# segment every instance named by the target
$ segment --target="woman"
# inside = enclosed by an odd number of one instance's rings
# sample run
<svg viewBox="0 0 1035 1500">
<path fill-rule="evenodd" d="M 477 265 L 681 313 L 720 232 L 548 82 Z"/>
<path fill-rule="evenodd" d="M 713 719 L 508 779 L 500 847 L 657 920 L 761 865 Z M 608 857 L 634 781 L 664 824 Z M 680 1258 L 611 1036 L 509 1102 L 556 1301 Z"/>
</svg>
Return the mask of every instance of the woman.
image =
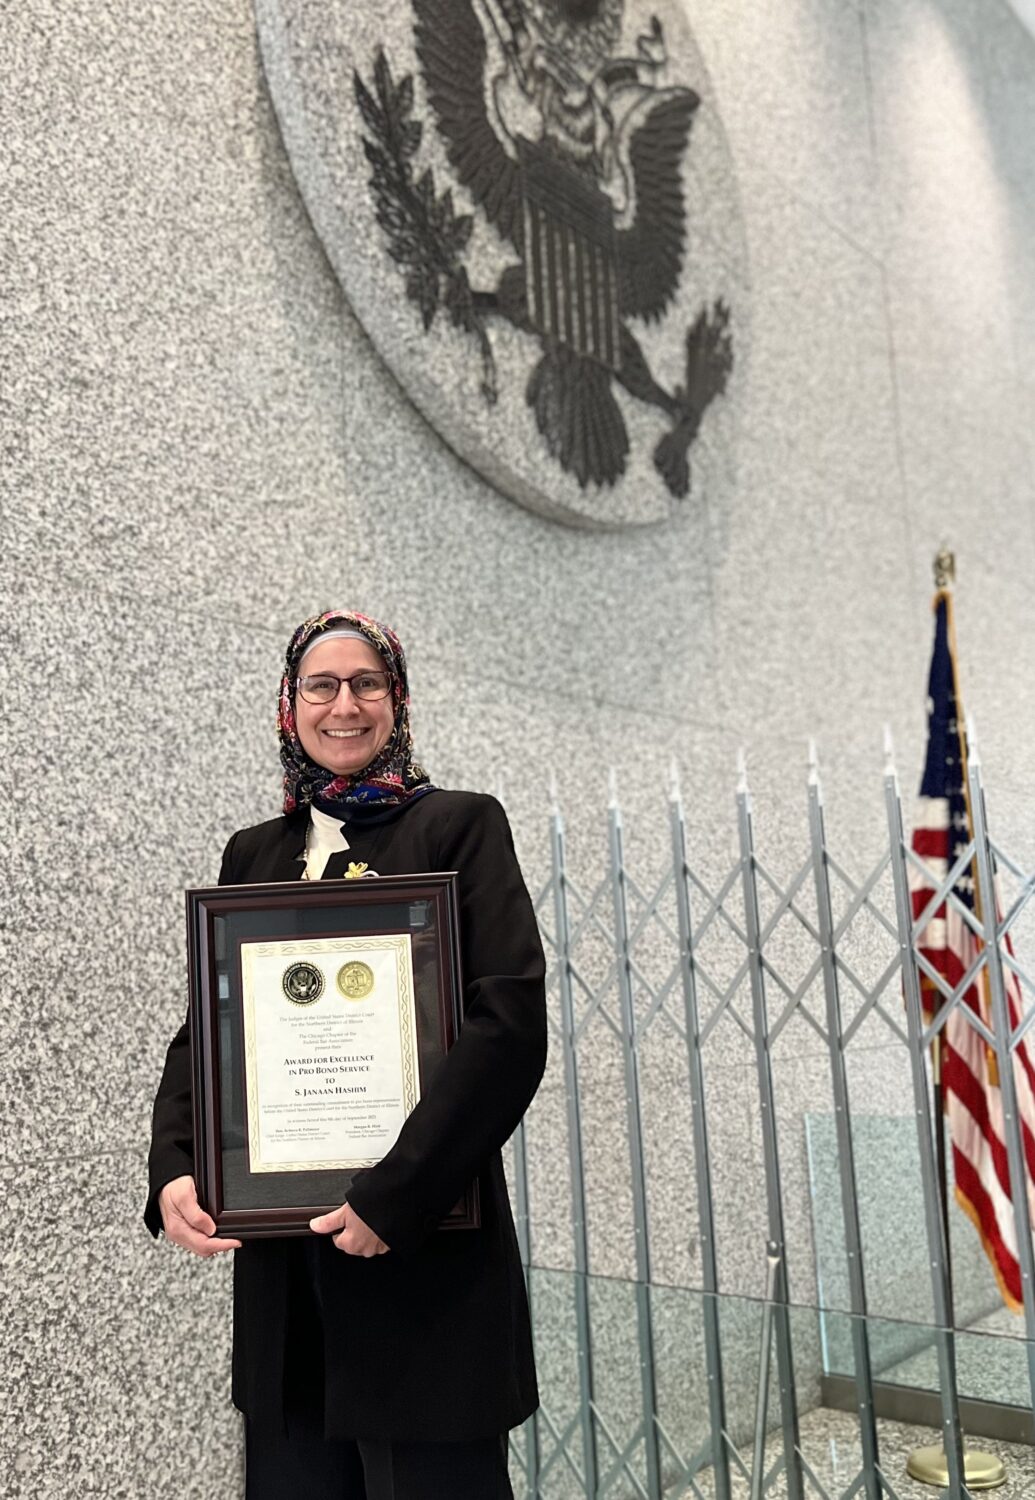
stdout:
<svg viewBox="0 0 1035 1500">
<path fill-rule="evenodd" d="M 193 1177 L 188 1036 L 186 1025 L 172 1041 L 155 1105 L 146 1224 L 198 1256 L 235 1251 L 233 1400 L 246 1413 L 247 1500 L 330 1497 L 343 1500 L 505 1500 L 513 1495 L 506 1474 L 506 1432 L 536 1409 L 537 1396 L 527 1304 L 500 1153 L 539 1084 L 545 1061 L 544 955 L 502 807 L 490 796 L 435 789 L 412 756 L 405 658 L 394 632 L 357 612 L 331 611 L 303 622 L 290 640 L 277 717 L 285 784 L 283 816 L 232 835 L 223 857 L 219 883 L 335 878 L 359 869 L 378 875 L 457 870 L 465 1013 L 459 1037 L 382 1162 L 356 1175 L 345 1205 L 311 1222 L 312 1236 L 239 1242 L 215 1237 L 213 1220 L 198 1206 Z M 481 1182 L 481 1228 L 440 1233 L 437 1226 L 476 1175 Z"/>
</svg>

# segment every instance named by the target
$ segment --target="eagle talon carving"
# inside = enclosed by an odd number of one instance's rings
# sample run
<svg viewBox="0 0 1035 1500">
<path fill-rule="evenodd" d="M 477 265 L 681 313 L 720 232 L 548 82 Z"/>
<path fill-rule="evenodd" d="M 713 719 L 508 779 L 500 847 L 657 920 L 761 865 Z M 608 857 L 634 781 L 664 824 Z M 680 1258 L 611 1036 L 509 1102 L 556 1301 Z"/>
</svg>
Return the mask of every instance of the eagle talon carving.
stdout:
<svg viewBox="0 0 1035 1500">
<path fill-rule="evenodd" d="M 451 192 L 438 193 L 430 168 L 414 176 L 423 127 L 412 115 L 414 88 L 410 74 L 395 82 L 383 50 L 375 58 L 372 86 L 354 73 L 355 98 L 368 133 L 363 138 L 378 221 L 427 332 L 440 310 L 477 344 L 482 366 L 481 391 L 488 405 L 497 402 L 498 382 L 489 325 L 498 318 L 537 339 L 541 354 L 526 384 L 525 397 L 548 452 L 583 487 L 613 485 L 625 471 L 631 441 L 613 385 L 660 409 L 672 424 L 653 450 L 654 465 L 672 496 L 690 493 L 689 453 L 708 405 L 725 390 L 733 360 L 728 307 L 721 301 L 702 309 L 686 336 L 686 383 L 670 392 L 656 382 L 629 323 L 660 321 L 675 297 L 683 267 L 686 216 L 681 169 L 699 99 L 691 89 L 659 81 L 666 63 L 664 33 L 656 16 L 630 56 L 613 56 L 622 28 L 623 0 L 412 0 L 416 49 L 427 97 L 451 166 L 477 207 L 516 254 L 494 290 L 471 288 L 464 261 L 474 219 L 454 209 Z"/>
<path fill-rule="evenodd" d="M 654 463 L 672 494 L 679 498 L 685 497 L 690 490 L 689 448 L 697 434 L 704 411 L 714 398 L 724 391 L 732 365 L 732 342 L 728 331 L 729 309 L 721 299 L 715 302 L 711 318 L 704 308 L 686 337 L 687 369 L 686 385 L 675 388 L 673 404 L 677 417 L 671 431 L 660 439 L 654 451 Z"/>
</svg>

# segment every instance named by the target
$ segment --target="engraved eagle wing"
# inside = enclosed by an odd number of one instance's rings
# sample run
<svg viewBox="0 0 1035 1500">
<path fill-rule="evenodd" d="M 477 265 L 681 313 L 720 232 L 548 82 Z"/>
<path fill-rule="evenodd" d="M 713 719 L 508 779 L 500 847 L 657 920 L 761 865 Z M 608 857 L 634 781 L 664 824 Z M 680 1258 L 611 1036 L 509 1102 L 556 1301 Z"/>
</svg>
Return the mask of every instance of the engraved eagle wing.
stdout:
<svg viewBox="0 0 1035 1500">
<path fill-rule="evenodd" d="M 698 95 L 688 88 L 665 89 L 659 99 L 650 100 L 649 108 L 629 132 L 628 162 L 636 199 L 636 217 L 631 226 L 616 235 L 619 276 L 619 298 L 621 313 L 650 321 L 660 318 L 674 296 L 681 270 L 686 235 L 682 164 L 694 114 L 700 103 Z"/>
<path fill-rule="evenodd" d="M 426 88 L 451 165 L 496 228 L 520 249 L 523 237 L 522 204 L 517 163 L 509 156 L 489 119 L 485 96 L 486 39 L 470 0 L 414 0 L 416 49 Z"/>
</svg>

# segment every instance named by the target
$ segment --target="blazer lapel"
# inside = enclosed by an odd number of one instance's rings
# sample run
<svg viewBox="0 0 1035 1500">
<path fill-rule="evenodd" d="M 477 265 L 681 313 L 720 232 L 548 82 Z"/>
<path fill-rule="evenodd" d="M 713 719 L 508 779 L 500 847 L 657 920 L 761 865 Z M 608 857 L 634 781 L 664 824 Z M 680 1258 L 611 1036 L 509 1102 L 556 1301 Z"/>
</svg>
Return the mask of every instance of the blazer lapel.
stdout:
<svg viewBox="0 0 1035 1500">
<path fill-rule="evenodd" d="M 252 877 L 255 881 L 270 882 L 290 881 L 300 879 L 304 870 L 305 834 L 308 821 L 308 809 L 284 817 L 268 849 L 264 851 L 261 864 Z"/>
</svg>

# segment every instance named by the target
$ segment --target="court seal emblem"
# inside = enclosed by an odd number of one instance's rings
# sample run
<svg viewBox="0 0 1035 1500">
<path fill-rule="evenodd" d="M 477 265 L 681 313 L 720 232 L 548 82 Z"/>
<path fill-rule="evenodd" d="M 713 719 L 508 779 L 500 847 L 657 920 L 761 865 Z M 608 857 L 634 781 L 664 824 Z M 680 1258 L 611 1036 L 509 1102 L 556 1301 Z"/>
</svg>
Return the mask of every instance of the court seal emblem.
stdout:
<svg viewBox="0 0 1035 1500">
<path fill-rule="evenodd" d="M 325 988 L 325 979 L 320 969 L 308 961 L 296 961 L 287 968 L 282 977 L 282 989 L 287 999 L 293 1004 L 300 1006 L 310 1006 L 321 998 Z"/>
<path fill-rule="evenodd" d="M 504 492 L 539 511 L 579 525 L 611 527 L 660 520 L 722 479 L 721 451 L 732 439 L 731 381 L 748 341 L 746 258 L 731 161 L 711 86 L 679 0 L 413 0 L 375 13 L 372 4 L 306 7 L 303 0 L 257 0 L 264 61 L 296 176 L 348 298 L 403 387 L 446 440 Z"/>
</svg>

